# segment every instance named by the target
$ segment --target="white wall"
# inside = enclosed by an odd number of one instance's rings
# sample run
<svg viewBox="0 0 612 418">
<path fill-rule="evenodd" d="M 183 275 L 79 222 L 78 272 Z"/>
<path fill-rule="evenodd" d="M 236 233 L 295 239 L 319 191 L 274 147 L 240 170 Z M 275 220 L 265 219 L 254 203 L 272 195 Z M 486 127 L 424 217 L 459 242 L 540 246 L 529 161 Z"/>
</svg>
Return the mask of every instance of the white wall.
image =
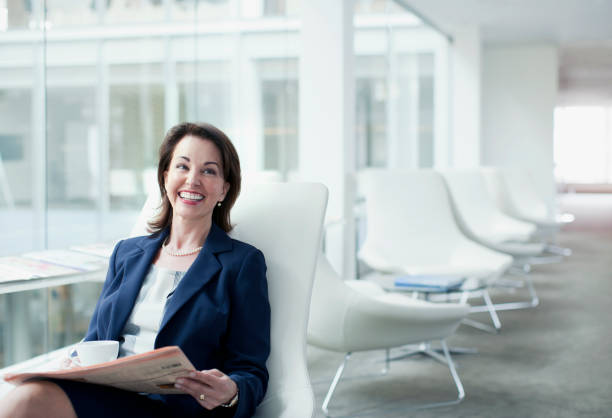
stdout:
<svg viewBox="0 0 612 418">
<path fill-rule="evenodd" d="M 539 44 L 535 45 L 505 46 L 487 46 L 482 49 L 482 164 L 487 165 L 518 167 L 529 171 L 539 192 L 552 208 L 554 204 L 553 150 L 553 114 L 556 103 L 558 84 L 558 62 L 557 49 L 554 45 Z"/>
</svg>

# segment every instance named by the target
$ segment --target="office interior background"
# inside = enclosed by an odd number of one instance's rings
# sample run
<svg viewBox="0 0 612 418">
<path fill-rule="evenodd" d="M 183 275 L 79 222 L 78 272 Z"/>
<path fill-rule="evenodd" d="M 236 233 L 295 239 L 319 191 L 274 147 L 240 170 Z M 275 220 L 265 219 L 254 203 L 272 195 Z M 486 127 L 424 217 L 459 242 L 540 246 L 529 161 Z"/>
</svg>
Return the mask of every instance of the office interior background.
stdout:
<svg viewBox="0 0 612 418">
<path fill-rule="evenodd" d="M 558 203 L 558 193 L 612 192 L 612 1 L 356 0 L 331 1 L 317 0 L 0 0 L 0 256 L 122 239 L 129 232 L 154 182 L 158 147 L 167 129 L 181 121 L 208 121 L 228 133 L 240 153 L 245 181 L 272 174 L 282 180 L 322 181 L 330 190 L 326 252 L 335 269 L 345 278 L 358 277 L 359 264 L 355 261 L 360 225 L 350 220 L 358 197 L 349 176 L 367 167 L 406 168 L 436 168 L 494 166 L 520 168 L 531 175 L 535 187 L 553 212 Z M 0 369 L 82 339 L 102 284 L 87 282 L 0 295 Z"/>
</svg>

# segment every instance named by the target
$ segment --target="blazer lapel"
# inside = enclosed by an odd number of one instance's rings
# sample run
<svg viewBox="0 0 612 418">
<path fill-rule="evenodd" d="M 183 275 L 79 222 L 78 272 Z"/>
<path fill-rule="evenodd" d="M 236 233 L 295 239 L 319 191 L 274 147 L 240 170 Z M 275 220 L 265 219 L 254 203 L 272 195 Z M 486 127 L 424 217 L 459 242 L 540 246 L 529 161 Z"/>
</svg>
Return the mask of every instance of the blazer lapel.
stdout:
<svg viewBox="0 0 612 418">
<path fill-rule="evenodd" d="M 221 270 L 222 266 L 216 257 L 217 253 L 230 250 L 232 246 L 231 240 L 226 233 L 213 223 L 210 231 L 203 248 L 198 256 L 179 283 L 165 312 L 158 334 L 158 336 L 170 320 L 183 305 Z"/>
<path fill-rule="evenodd" d="M 144 241 L 140 251 L 136 251 L 125 260 L 123 282 L 118 290 L 118 294 L 111 313 L 109 324 L 108 339 L 117 339 L 122 331 L 128 318 L 131 313 L 143 282 L 151 266 L 153 259 L 167 235 L 169 231 L 165 229 L 157 236 Z"/>
</svg>

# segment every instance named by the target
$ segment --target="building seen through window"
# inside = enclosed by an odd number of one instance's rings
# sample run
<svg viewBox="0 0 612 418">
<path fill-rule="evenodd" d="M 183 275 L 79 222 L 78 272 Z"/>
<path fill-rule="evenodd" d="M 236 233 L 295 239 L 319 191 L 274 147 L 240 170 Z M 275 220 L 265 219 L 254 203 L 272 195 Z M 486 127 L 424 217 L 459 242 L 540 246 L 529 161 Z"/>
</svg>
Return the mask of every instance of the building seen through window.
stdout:
<svg viewBox="0 0 612 418">
<path fill-rule="evenodd" d="M 300 61 L 299 0 L 180 0 L 146 1 L 7 0 L 0 5 L 0 258 L 47 249 L 66 249 L 76 245 L 115 241 L 127 236 L 149 191 L 155 186 L 158 147 L 168 128 L 182 121 L 207 121 L 227 132 L 236 145 L 245 172 L 272 171 L 286 181 L 299 167 L 299 134 Z M 357 167 L 397 166 L 400 158 L 416 168 L 434 164 L 433 149 L 439 135 L 435 128 L 440 108 L 445 106 L 438 93 L 447 46 L 444 40 L 394 1 L 355 1 L 354 54 Z M 89 282 L 0 294 L 0 368 L 72 343 L 83 336 L 102 283 Z"/>
</svg>

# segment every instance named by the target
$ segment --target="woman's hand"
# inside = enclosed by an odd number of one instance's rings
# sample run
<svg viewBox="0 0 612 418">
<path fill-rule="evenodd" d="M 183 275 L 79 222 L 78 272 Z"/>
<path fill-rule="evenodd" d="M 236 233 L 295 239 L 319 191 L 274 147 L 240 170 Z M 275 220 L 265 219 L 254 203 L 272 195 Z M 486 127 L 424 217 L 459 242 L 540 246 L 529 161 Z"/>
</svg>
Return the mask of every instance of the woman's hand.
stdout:
<svg viewBox="0 0 612 418">
<path fill-rule="evenodd" d="M 216 369 L 196 371 L 177 379 L 174 386 L 190 395 L 205 408 L 210 410 L 228 402 L 237 394 L 238 388 L 235 382 L 228 376 Z"/>
</svg>

